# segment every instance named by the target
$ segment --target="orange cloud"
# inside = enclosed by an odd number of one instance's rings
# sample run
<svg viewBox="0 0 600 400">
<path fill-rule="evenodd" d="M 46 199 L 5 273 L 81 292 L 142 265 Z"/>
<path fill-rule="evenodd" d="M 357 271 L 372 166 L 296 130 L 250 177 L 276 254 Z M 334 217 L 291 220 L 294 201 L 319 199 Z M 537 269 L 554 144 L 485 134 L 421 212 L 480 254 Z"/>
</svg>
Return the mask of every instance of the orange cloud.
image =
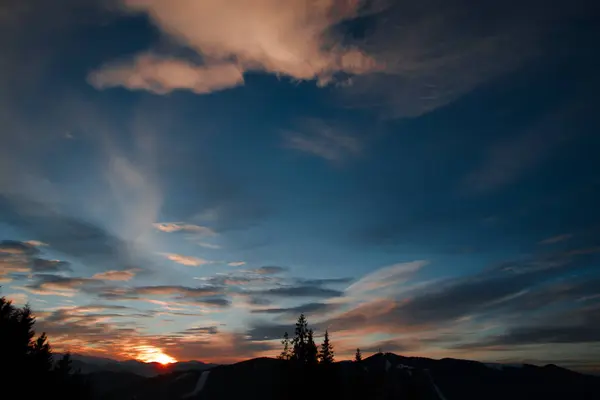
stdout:
<svg viewBox="0 0 600 400">
<path fill-rule="evenodd" d="M 199 266 L 212 263 L 210 261 L 200 258 L 189 256 L 185 256 L 177 254 L 171 253 L 162 253 L 166 258 L 174 262 L 187 266 Z"/>
<path fill-rule="evenodd" d="M 132 279 L 135 275 L 135 270 L 126 270 L 120 271 L 113 270 L 93 275 L 93 279 L 101 280 L 118 281 L 128 281 Z"/>
<path fill-rule="evenodd" d="M 94 87 L 101 89 L 118 86 L 124 86 L 131 89 L 143 89 L 159 94 L 164 94 L 177 89 L 188 89 L 198 94 L 202 94 L 237 86 L 244 82 L 241 69 L 236 65 L 223 63 L 207 66 L 202 66 L 183 60 L 160 57 L 156 55 L 146 53 L 137 56 L 133 63 L 127 62 L 118 62 L 105 65 L 102 70 L 93 73 L 88 77 L 89 81 Z"/>
<path fill-rule="evenodd" d="M 322 85 L 329 83 L 336 73 L 362 74 L 379 69 L 375 60 L 357 48 L 343 44 L 341 39 L 331 33 L 333 27 L 340 22 L 357 17 L 364 0 L 286 0 L 260 0 L 256 1 L 238 0 L 201 0 L 197 1 L 181 0 L 121 0 L 125 8 L 135 12 L 147 13 L 153 22 L 167 35 L 202 55 L 204 66 L 195 65 L 183 60 L 163 58 L 150 54 L 139 55 L 129 62 L 106 65 L 90 75 L 90 83 L 99 88 L 121 85 L 134 89 L 145 89 L 160 93 L 183 88 L 202 93 L 233 87 L 243 82 L 242 72 L 255 70 L 284 75 L 301 80 L 317 80 Z"/>
</svg>

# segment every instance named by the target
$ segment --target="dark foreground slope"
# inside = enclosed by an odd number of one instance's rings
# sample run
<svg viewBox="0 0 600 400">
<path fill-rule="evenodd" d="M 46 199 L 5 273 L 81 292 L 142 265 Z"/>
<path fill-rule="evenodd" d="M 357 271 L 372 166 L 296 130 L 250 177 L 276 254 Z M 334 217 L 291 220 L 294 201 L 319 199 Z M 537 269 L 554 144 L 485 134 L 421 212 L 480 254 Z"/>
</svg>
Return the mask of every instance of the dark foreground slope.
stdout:
<svg viewBox="0 0 600 400">
<path fill-rule="evenodd" d="M 214 367 L 208 371 L 178 372 L 141 380 L 135 379 L 129 384 L 102 396 L 106 400 L 159 400 L 174 399 L 217 400 L 259 399 L 264 400 L 358 399 L 457 400 L 496 400 L 514 399 L 575 400 L 600 399 L 600 378 L 580 374 L 554 366 L 539 367 L 526 365 L 517 367 L 491 366 L 472 361 L 448 359 L 437 360 L 403 357 L 392 354 L 379 354 L 366 359 L 360 364 L 349 362 L 341 362 L 328 367 L 300 368 L 291 363 L 279 360 L 264 358 L 255 359 L 231 365 Z"/>
</svg>

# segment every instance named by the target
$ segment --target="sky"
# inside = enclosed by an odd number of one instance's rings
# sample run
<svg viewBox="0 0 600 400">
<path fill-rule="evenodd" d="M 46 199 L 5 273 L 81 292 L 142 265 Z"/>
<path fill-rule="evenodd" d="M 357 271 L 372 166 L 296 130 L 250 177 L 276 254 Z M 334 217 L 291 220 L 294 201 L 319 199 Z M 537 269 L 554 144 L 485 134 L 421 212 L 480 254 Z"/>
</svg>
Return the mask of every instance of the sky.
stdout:
<svg viewBox="0 0 600 400">
<path fill-rule="evenodd" d="M 600 144 L 597 94 L 600 88 L 599 13 L 593 1 L 506 0 L 501 2 L 349 0 L 60 0 L 0 0 L 0 269 L 1 294 L 21 306 L 28 302 L 37 315 L 37 331 L 46 331 L 55 350 L 121 359 L 227 362 L 279 354 L 282 335 L 303 311 L 319 340 L 328 329 L 338 359 L 351 358 L 357 346 L 366 354 L 379 350 L 411 356 L 464 358 L 497 362 L 553 363 L 583 371 L 600 371 Z"/>
</svg>

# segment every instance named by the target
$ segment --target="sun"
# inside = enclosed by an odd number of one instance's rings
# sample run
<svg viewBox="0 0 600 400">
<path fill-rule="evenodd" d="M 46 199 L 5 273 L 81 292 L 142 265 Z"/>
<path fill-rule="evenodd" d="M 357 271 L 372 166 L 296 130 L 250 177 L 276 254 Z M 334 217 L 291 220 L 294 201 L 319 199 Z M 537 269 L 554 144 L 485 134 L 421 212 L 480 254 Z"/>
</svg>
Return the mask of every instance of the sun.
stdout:
<svg viewBox="0 0 600 400">
<path fill-rule="evenodd" d="M 163 365 L 171 364 L 177 362 L 176 359 L 166 354 L 159 348 L 153 346 L 149 346 L 141 346 L 135 347 L 138 353 L 136 358 L 141 361 L 148 363 L 155 362 L 159 363 Z"/>
</svg>

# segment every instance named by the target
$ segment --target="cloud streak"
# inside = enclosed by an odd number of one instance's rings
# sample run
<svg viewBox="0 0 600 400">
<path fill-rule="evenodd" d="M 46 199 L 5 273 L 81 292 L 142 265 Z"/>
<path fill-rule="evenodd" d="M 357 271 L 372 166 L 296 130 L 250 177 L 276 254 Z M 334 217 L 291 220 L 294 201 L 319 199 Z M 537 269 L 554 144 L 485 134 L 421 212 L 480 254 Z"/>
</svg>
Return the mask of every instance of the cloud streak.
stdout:
<svg viewBox="0 0 600 400">
<path fill-rule="evenodd" d="M 144 90 L 159 94 L 165 94 L 178 89 L 186 89 L 198 94 L 204 94 L 234 87 L 243 84 L 244 80 L 241 68 L 233 64 L 222 63 L 211 65 L 198 65 L 185 60 L 163 57 L 149 53 L 137 55 L 133 61 L 114 62 L 102 66 L 100 70 L 93 72 L 88 78 L 89 83 L 97 89 L 105 89 L 120 86 L 134 90 Z"/>
<path fill-rule="evenodd" d="M 168 259 L 176 263 L 186 266 L 191 266 L 195 267 L 205 265 L 212 262 L 201 258 L 190 256 L 186 256 L 178 254 L 172 253 L 163 253 L 162 255 Z"/>
<path fill-rule="evenodd" d="M 319 157 L 331 162 L 340 162 L 348 158 L 359 156 L 362 152 L 363 148 L 363 144 L 355 134 L 349 133 L 349 129 L 332 123 L 331 122 L 317 119 L 305 119 L 300 123 L 298 128 L 292 131 L 285 132 L 283 136 L 284 140 L 284 147 L 306 153 L 314 156 Z"/>
</svg>

